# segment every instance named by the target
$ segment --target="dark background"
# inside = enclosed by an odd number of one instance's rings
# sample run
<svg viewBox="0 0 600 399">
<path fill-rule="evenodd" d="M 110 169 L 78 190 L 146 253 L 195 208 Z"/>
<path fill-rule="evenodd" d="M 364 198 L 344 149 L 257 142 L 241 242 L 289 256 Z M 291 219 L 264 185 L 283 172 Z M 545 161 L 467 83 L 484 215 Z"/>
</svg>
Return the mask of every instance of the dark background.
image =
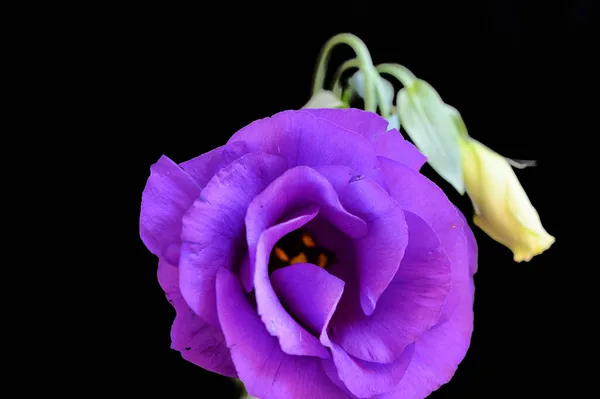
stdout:
<svg viewBox="0 0 600 399">
<path fill-rule="evenodd" d="M 596 67 L 591 37 L 593 22 L 599 16 L 594 1 L 547 2 L 517 1 L 483 1 L 475 3 L 410 1 L 391 2 L 280 2 L 275 4 L 178 2 L 175 16 L 166 15 L 154 60 L 164 66 L 155 78 L 169 90 L 144 116 L 158 136 L 136 152 L 133 212 L 139 212 L 139 199 L 151 166 L 163 153 L 179 163 L 224 143 L 236 130 L 253 121 L 286 109 L 298 109 L 309 100 L 315 63 L 321 46 L 336 33 L 351 32 L 365 41 L 375 63 L 390 62 L 401 63 L 435 87 L 445 101 L 460 111 L 472 136 L 511 159 L 536 159 L 539 166 L 516 172 L 548 232 L 558 240 L 550 250 L 528 263 L 514 264 L 511 252 L 473 226 L 479 246 L 479 270 L 476 276 L 475 327 L 471 348 L 452 381 L 432 394 L 431 398 L 484 398 L 492 396 L 531 397 L 574 395 L 569 378 L 577 374 L 582 366 L 567 360 L 569 348 L 566 332 L 574 322 L 577 313 L 566 308 L 565 302 L 572 288 L 565 278 L 578 262 L 570 249 L 576 238 L 567 228 L 571 214 L 563 211 L 572 182 L 564 166 L 575 162 L 573 135 L 591 134 L 582 117 L 594 111 L 584 97 L 589 80 Z M 128 331 L 140 343 L 130 350 L 132 374 L 125 381 L 140 390 L 163 390 L 173 397 L 186 394 L 195 397 L 236 398 L 236 389 L 227 379 L 207 372 L 183 360 L 178 353 L 169 349 L 169 330 L 174 314 L 156 280 L 156 260 L 137 238 L 137 281 L 135 321 Z M 468 198 L 459 196 L 426 165 L 422 172 L 439 184 L 467 216 L 473 212 Z M 340 46 L 329 63 L 332 69 L 351 56 L 351 51 Z M 152 95 L 154 77 L 148 77 L 148 95 Z"/>
</svg>

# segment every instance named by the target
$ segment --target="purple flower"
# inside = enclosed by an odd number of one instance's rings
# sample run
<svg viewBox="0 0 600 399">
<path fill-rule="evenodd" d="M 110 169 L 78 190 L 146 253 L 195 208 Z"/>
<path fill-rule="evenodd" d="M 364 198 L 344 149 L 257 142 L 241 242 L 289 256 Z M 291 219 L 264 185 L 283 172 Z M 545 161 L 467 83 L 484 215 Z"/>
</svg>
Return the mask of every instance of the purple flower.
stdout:
<svg viewBox="0 0 600 399">
<path fill-rule="evenodd" d="M 309 109 L 283 112 L 251 124 L 234 134 L 226 145 L 178 165 L 164 156 L 153 166 L 142 199 L 140 227 L 142 239 L 150 251 L 159 257 L 158 280 L 177 313 L 171 332 L 172 348 L 181 352 L 184 358 L 206 369 L 243 380 L 249 393 L 261 399 L 284 398 L 423 398 L 449 380 L 468 349 L 473 326 L 473 277 L 476 267 L 476 244 L 465 219 L 438 187 L 418 172 L 426 158 L 396 130 L 387 131 L 388 122 L 375 114 L 353 109 Z"/>
</svg>

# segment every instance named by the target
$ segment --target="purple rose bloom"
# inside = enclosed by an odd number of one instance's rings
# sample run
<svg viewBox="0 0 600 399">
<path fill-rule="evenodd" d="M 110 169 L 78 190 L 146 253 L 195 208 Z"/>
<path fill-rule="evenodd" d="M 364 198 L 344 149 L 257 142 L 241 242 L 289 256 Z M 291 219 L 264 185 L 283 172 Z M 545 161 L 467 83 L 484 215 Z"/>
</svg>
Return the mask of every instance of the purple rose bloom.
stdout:
<svg viewBox="0 0 600 399">
<path fill-rule="evenodd" d="M 468 349 L 473 326 L 473 275 L 476 269 L 476 244 L 465 219 L 439 188 L 418 172 L 426 158 L 396 130 L 387 131 L 388 122 L 375 114 L 354 109 L 313 109 L 282 112 L 242 128 L 223 146 L 178 165 L 164 156 L 153 166 L 142 199 L 140 227 L 142 239 L 150 251 L 159 257 L 158 280 L 177 313 L 171 330 L 172 348 L 180 351 L 185 359 L 214 372 L 243 380 L 249 393 L 261 399 L 423 398 L 450 379 Z"/>
</svg>

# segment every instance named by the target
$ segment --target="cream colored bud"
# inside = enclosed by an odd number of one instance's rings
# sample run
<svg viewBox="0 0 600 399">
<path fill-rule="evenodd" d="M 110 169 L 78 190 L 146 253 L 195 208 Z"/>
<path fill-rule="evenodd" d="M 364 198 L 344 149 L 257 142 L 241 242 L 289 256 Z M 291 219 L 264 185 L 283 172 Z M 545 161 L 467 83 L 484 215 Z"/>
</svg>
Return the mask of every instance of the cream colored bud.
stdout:
<svg viewBox="0 0 600 399">
<path fill-rule="evenodd" d="M 346 107 L 344 103 L 330 91 L 326 90 L 320 90 L 309 100 L 310 101 L 301 108 L 306 109 L 332 108 L 341 108 Z"/>
<path fill-rule="evenodd" d="M 508 160 L 477 141 L 466 136 L 460 138 L 460 146 L 464 180 L 467 192 L 472 201 L 475 210 L 474 223 L 492 238 L 512 250 L 516 262 L 527 261 L 547 250 L 555 241 L 554 237 L 548 234 L 542 225 L 538 213 L 531 203 Z"/>
</svg>

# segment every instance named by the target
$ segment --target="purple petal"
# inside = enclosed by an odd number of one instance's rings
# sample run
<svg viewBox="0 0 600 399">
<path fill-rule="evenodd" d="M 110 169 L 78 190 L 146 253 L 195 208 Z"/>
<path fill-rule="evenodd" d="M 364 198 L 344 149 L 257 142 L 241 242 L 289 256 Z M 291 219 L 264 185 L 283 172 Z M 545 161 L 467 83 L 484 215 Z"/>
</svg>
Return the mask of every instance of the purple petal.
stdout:
<svg viewBox="0 0 600 399">
<path fill-rule="evenodd" d="M 222 146 L 180 164 L 180 166 L 196 180 L 201 188 L 205 187 L 208 182 L 219 169 L 218 165 L 220 161 L 222 152 L 224 147 Z"/>
<path fill-rule="evenodd" d="M 315 265 L 307 263 L 299 263 L 274 271 L 271 276 L 271 283 L 279 299 L 291 315 L 308 330 L 318 336 L 325 330 L 333 314 L 342 295 L 344 287 L 344 282 L 338 278 L 330 274 L 325 270 Z"/>
<path fill-rule="evenodd" d="M 166 258 L 171 263 L 177 263 L 179 254 L 174 249 L 179 246 L 182 226 L 182 217 L 200 193 L 200 186 L 190 175 L 175 163 L 163 155 L 151 168 L 151 173 L 142 195 L 140 222 L 140 235 L 147 248 L 155 255 Z"/>
<path fill-rule="evenodd" d="M 403 208 L 418 215 L 430 225 L 440 241 L 451 264 L 452 275 L 451 288 L 439 324 L 420 336 L 415 345 L 415 352 L 413 360 L 401 382 L 393 393 L 382 395 L 378 399 L 419 399 L 425 397 L 451 379 L 455 371 L 467 352 L 473 327 L 473 301 L 474 287 L 472 277 L 475 268 L 477 249 L 472 234 L 464 218 L 447 199 L 441 189 L 421 175 L 394 161 L 381 159 L 382 167 L 390 185 L 390 192 Z M 422 193 L 413 197 L 408 193 Z"/>
<path fill-rule="evenodd" d="M 466 237 L 469 257 L 469 270 L 471 275 L 474 275 L 477 271 L 478 266 L 477 262 L 478 254 L 478 250 L 475 237 L 473 232 L 470 228 L 466 219 L 462 213 L 456 207 L 456 211 L 461 218 L 464 226 L 463 231 Z"/>
<path fill-rule="evenodd" d="M 385 398 L 404 399 L 412 399 L 423 398 L 450 380 L 454 374 L 459 364 L 465 356 L 468 350 L 473 329 L 473 304 L 474 286 L 471 265 L 463 261 L 452 262 L 452 266 L 459 265 L 453 269 L 452 288 L 448 296 L 446 305 L 440 319 L 440 323 L 419 337 L 415 347 L 415 355 L 412 362 L 403 379 L 392 395 Z M 466 223 L 461 230 L 467 238 L 467 245 L 466 252 L 459 254 L 453 254 L 461 259 L 467 258 L 472 262 L 477 250 L 475 241 L 468 238 L 472 233 Z"/>
<path fill-rule="evenodd" d="M 367 231 L 367 224 L 359 218 L 347 212 L 340 203 L 337 193 L 328 180 L 313 169 L 305 166 L 300 166 L 286 171 L 283 175 L 278 178 L 253 200 L 248 209 L 246 217 L 246 230 L 248 249 L 250 256 L 250 267 L 252 276 L 256 265 L 256 250 L 259 238 L 263 231 L 273 225 L 287 212 L 313 205 L 319 205 L 321 214 L 339 230 L 348 236 L 356 238 L 366 235 Z"/>
<path fill-rule="evenodd" d="M 345 392 L 348 398 L 356 398 L 356 396 L 350 392 L 344 383 L 340 378 L 336 367 L 332 359 L 322 360 L 321 364 L 327 377 L 340 389 Z"/>
<path fill-rule="evenodd" d="M 390 188 L 390 194 L 400 205 L 404 209 L 422 218 L 433 230 L 450 260 L 454 286 L 456 278 L 470 280 L 472 276 L 470 263 L 477 248 L 468 248 L 467 237 L 470 232 L 464 218 L 449 200 L 440 188 L 421 174 L 395 161 L 380 157 L 382 168 Z M 452 314 L 452 308 L 457 305 L 457 296 L 449 296 L 446 305 L 448 313 Z"/>
<path fill-rule="evenodd" d="M 218 171 L 226 167 L 243 156 L 251 152 L 256 152 L 246 143 L 242 141 L 222 146 L 221 146 L 207 153 L 201 155 L 188 161 L 181 163 L 180 166 L 188 172 L 193 177 L 198 181 L 199 185 L 203 188 Z"/>
<path fill-rule="evenodd" d="M 339 378 L 350 392 L 358 398 L 370 398 L 375 395 L 381 394 L 392 390 L 399 384 L 411 362 L 414 350 L 414 344 L 407 346 L 395 362 L 385 364 L 368 362 L 355 358 L 349 355 L 340 347 L 329 340 L 326 334 L 321 335 L 321 341 L 331 349 L 333 361 L 337 370 Z M 331 360 L 323 360 L 323 363 L 331 362 Z"/>
<path fill-rule="evenodd" d="M 399 385 L 389 394 L 378 396 L 377 399 L 421 399 L 426 397 L 432 392 L 450 380 L 454 374 L 458 365 L 463 359 L 469 347 L 473 324 L 472 297 L 464 294 L 468 287 L 453 288 L 449 296 L 456 295 L 460 297 L 459 302 L 451 318 L 437 325 L 427 332 L 423 334 L 415 344 L 415 352 L 412 361 Z"/>
<path fill-rule="evenodd" d="M 168 299 L 175 309 L 176 316 L 171 329 L 171 348 L 180 352 L 183 358 L 207 370 L 231 377 L 237 376 L 229 351 L 225 343 L 225 339 L 221 331 L 204 322 L 191 310 L 181 295 L 179 288 L 178 268 L 161 259 L 158 268 L 158 277 L 159 283 L 165 292 Z"/>
<path fill-rule="evenodd" d="M 334 384 L 326 375 L 319 359 L 313 357 L 291 356 L 286 354 L 280 349 L 276 339 L 268 334 L 264 326 L 248 302 L 236 277 L 226 269 L 220 269 L 217 276 L 217 299 L 219 319 L 239 377 L 244 383 L 249 394 L 264 399 L 291 398 L 309 398 L 348 399 L 347 395 Z"/>
<path fill-rule="evenodd" d="M 326 165 L 346 165 L 373 180 L 385 188 L 385 180 L 380 172 L 376 154 L 370 143 L 361 135 L 322 118 L 318 118 L 307 112 L 301 111 L 283 111 L 271 117 L 256 121 L 240 130 L 231 137 L 228 144 L 242 140 L 252 146 L 254 150 L 280 155 L 286 159 L 290 168 L 301 165 L 309 166 Z"/>
<path fill-rule="evenodd" d="M 254 286 L 258 312 L 269 333 L 278 337 L 281 348 L 285 353 L 292 355 L 316 356 L 328 359 L 328 353 L 316 337 L 310 334 L 291 317 L 281 304 L 270 282 L 268 271 L 268 265 L 270 254 L 276 242 L 288 233 L 301 227 L 316 216 L 318 212 L 318 207 L 312 207 L 298 212 L 297 216 L 265 230 L 260 236 L 256 252 L 256 271 L 254 275 Z"/>
<path fill-rule="evenodd" d="M 386 158 L 380 158 L 383 170 L 390 187 L 390 194 L 403 209 L 415 214 L 420 217 L 431 227 L 438 237 L 442 245 L 446 250 L 452 262 L 454 258 L 466 260 L 465 253 L 466 240 L 462 228 L 464 224 L 464 219 L 449 200 L 440 188 L 424 176 L 400 163 Z M 452 257 L 451 253 L 460 254 Z M 452 264 L 453 270 L 456 265 Z"/>
<path fill-rule="evenodd" d="M 251 269 L 250 263 L 250 259 L 247 253 L 240 264 L 239 273 L 238 275 L 244 289 L 248 294 L 252 289 L 254 276 L 253 272 L 253 268 Z"/>
<path fill-rule="evenodd" d="M 354 242 L 356 257 L 356 264 L 360 295 L 360 304 L 366 315 L 372 314 L 381 295 L 385 291 L 398 269 L 408 242 L 408 233 L 403 211 L 396 202 L 392 200 L 386 191 L 372 181 L 344 166 L 316 166 L 319 172 L 329 180 L 336 190 L 343 205 L 348 211 L 366 221 L 369 229 L 368 235 L 358 238 Z"/>
<path fill-rule="evenodd" d="M 317 117 L 328 120 L 339 126 L 357 133 L 363 136 L 373 147 L 377 155 L 387 157 L 404 164 L 412 169 L 419 170 L 427 159 L 413 144 L 403 138 L 400 132 L 395 129 L 388 130 L 388 126 L 389 122 L 380 116 L 374 113 L 356 109 L 304 109 L 300 111 L 309 113 Z"/>
<path fill-rule="evenodd" d="M 380 298 L 377 307 L 369 318 L 360 312 L 350 312 L 348 308 L 338 311 L 332 323 L 331 339 L 342 347 L 348 354 L 363 360 L 381 363 L 387 363 L 395 361 L 406 346 L 412 343 L 423 333 L 431 328 L 438 322 L 450 289 L 451 273 L 449 261 L 436 236 L 431 229 L 422 219 L 411 213 L 406 212 L 409 237 L 408 246 L 397 273 L 387 289 Z"/>
<path fill-rule="evenodd" d="M 377 144 L 378 155 L 383 156 L 402 163 L 412 169 L 419 171 L 421 167 L 426 163 L 427 157 L 417 149 L 415 145 L 404 139 L 399 131 L 394 128 L 376 138 Z"/>
<path fill-rule="evenodd" d="M 244 253 L 244 219 L 248 205 L 257 194 L 286 169 L 285 160 L 273 155 L 261 153 L 251 153 L 240 158 L 216 174 L 203 190 L 201 194 L 183 218 L 181 257 L 179 265 L 181 292 L 191 309 L 204 320 L 215 327 L 219 327 L 216 311 L 215 280 L 217 269 L 221 267 L 230 268 L 242 261 Z"/>
<path fill-rule="evenodd" d="M 251 145 L 243 141 L 238 141 L 236 142 L 227 144 L 223 146 L 223 150 L 221 154 L 220 161 L 217 167 L 217 170 L 227 167 L 227 166 L 243 156 L 249 153 L 254 152 Z"/>
</svg>

